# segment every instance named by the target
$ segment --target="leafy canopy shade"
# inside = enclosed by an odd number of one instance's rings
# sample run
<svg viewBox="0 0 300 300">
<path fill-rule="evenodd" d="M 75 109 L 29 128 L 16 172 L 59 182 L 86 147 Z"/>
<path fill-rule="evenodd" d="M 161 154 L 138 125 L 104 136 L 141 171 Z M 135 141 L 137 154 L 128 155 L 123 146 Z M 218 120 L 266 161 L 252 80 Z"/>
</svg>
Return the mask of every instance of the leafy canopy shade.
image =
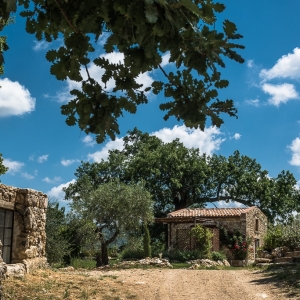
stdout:
<svg viewBox="0 0 300 300">
<path fill-rule="evenodd" d="M 217 90 L 228 87 L 229 82 L 221 77 L 219 69 L 225 67 L 224 58 L 226 57 L 240 63 L 245 61 L 235 50 L 245 48 L 234 41 L 243 37 L 237 33 L 236 25 L 228 20 L 218 25 L 217 14 L 223 12 L 225 8 L 223 4 L 208 0 L 144 0 L 140 1 L 124 0 L 92 0 L 86 1 L 72 0 L 4 0 L 0 12 L 4 20 L 8 20 L 9 12 L 16 10 L 16 3 L 24 8 L 20 15 L 26 18 L 26 31 L 35 35 L 38 40 L 53 41 L 62 35 L 64 44 L 59 49 L 47 51 L 46 58 L 51 64 L 50 72 L 59 80 L 69 80 L 81 82 L 81 90 L 75 88 L 70 92 L 75 98 L 62 107 L 62 114 L 66 115 L 66 123 L 71 126 L 77 124 L 84 132 L 96 134 L 99 143 L 104 141 L 107 135 L 113 139 L 119 132 L 118 118 L 125 112 L 136 113 L 138 104 L 147 103 L 147 93 L 157 94 L 162 92 L 167 101 L 160 105 L 160 109 L 166 112 L 164 119 L 172 117 L 184 121 L 187 127 L 204 129 L 207 119 L 210 118 L 213 125 L 220 126 L 223 122 L 220 116 L 221 112 L 235 117 L 237 112 L 232 100 L 219 100 Z M 93 59 L 93 54 L 100 46 L 97 42 L 104 32 L 108 35 L 104 48 L 105 53 L 119 52 L 124 58 L 124 62 L 114 63 L 102 56 Z M 136 81 L 140 74 L 158 69 L 164 77 L 163 81 L 156 80 L 149 86 L 144 86 Z M 91 75 L 88 68 L 91 64 L 105 71 L 99 83 Z M 170 53 L 170 61 L 177 72 L 169 72 L 162 66 L 162 55 Z M 106 89 L 107 83 L 111 80 L 115 81 L 115 87 L 111 90 Z"/>
</svg>

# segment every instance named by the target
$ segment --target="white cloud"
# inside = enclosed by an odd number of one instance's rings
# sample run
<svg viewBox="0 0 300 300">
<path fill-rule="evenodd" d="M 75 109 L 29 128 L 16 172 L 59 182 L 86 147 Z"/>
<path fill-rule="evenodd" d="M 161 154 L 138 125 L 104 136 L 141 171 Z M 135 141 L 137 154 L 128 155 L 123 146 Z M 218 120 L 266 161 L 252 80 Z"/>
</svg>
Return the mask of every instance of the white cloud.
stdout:
<svg viewBox="0 0 300 300">
<path fill-rule="evenodd" d="M 76 162 L 79 162 L 79 160 L 67 160 L 69 159 L 65 160 L 63 159 L 62 158 L 61 163 L 63 166 L 68 166 Z"/>
<path fill-rule="evenodd" d="M 26 172 L 22 172 L 21 175 L 22 177 L 27 179 L 31 180 L 35 178 L 35 176 Z"/>
<path fill-rule="evenodd" d="M 14 82 L 8 79 L 9 78 L 0 79 L 0 117 L 12 116 L 17 115 L 22 115 L 30 112 L 35 109 L 35 104 L 36 100 L 33 98 L 28 90 L 18 82 Z"/>
<path fill-rule="evenodd" d="M 68 79 L 66 82 L 66 86 L 55 95 L 54 98 L 55 100 L 61 103 L 66 103 L 75 97 L 69 94 L 72 89 L 81 90 L 81 82 L 72 81 Z M 102 81 L 102 77 L 104 73 L 104 69 L 101 68 L 92 63 L 88 66 L 88 71 L 91 77 L 95 79 L 100 85 L 108 91 L 112 90 L 115 86 L 115 79 L 110 79 L 105 85 Z M 110 53 L 106 53 L 99 56 L 107 59 L 110 63 L 117 64 L 124 64 L 124 57 L 123 53 L 115 52 Z M 150 75 L 150 72 L 146 72 L 141 74 L 137 77 L 136 82 L 143 85 L 142 89 L 143 89 L 151 85 L 154 80 Z M 87 80 L 87 76 L 86 71 L 83 67 L 80 72 L 83 80 Z M 44 95 L 45 97 L 49 97 L 49 95 Z"/>
<path fill-rule="evenodd" d="M 248 60 L 247 63 L 247 67 L 249 68 L 253 68 L 254 64 L 254 60 Z"/>
<path fill-rule="evenodd" d="M 97 162 L 101 162 L 102 159 L 105 160 L 107 159 L 109 154 L 109 150 L 118 149 L 118 150 L 122 150 L 123 148 L 123 139 L 119 138 L 117 138 L 113 141 L 110 141 L 106 144 L 103 147 L 100 151 L 97 151 L 93 153 L 89 153 L 88 155 L 88 159 Z"/>
<path fill-rule="evenodd" d="M 57 176 L 52 179 L 48 178 L 50 177 L 44 177 L 46 178 L 42 179 L 43 181 L 49 183 L 54 184 L 62 181 L 62 178 L 58 176 Z"/>
<path fill-rule="evenodd" d="M 43 156 L 39 156 L 37 159 L 37 162 L 40 163 L 42 163 L 48 160 L 48 156 L 50 155 L 41 155 Z"/>
<path fill-rule="evenodd" d="M 10 159 L 5 159 L 4 157 L 3 162 L 3 164 L 4 166 L 9 168 L 7 172 L 7 174 L 11 174 L 14 175 L 16 173 L 20 172 L 21 169 L 24 165 L 24 163 L 16 161 L 14 161 Z"/>
<path fill-rule="evenodd" d="M 43 41 L 34 41 L 34 43 L 33 50 L 36 51 L 44 50 L 48 48 L 49 47 L 49 43 L 45 41 L 41 40 Z"/>
<path fill-rule="evenodd" d="M 241 138 L 241 134 L 237 133 L 236 133 L 231 137 L 229 138 L 232 139 L 239 140 Z"/>
<path fill-rule="evenodd" d="M 293 53 L 290 53 L 281 57 L 272 68 L 268 70 L 266 69 L 262 69 L 259 76 L 265 80 L 269 80 L 277 78 L 282 78 L 299 79 L 300 77 L 300 48 L 296 47 L 293 51 Z"/>
<path fill-rule="evenodd" d="M 170 52 L 165 53 L 162 57 L 162 62 L 161 65 L 160 63 L 161 67 L 163 67 L 169 64 L 170 54 Z"/>
<path fill-rule="evenodd" d="M 94 139 L 89 135 L 88 135 L 86 136 L 82 139 L 82 141 L 86 146 L 94 146 L 96 143 Z"/>
<path fill-rule="evenodd" d="M 300 138 L 298 137 L 292 141 L 291 145 L 288 146 L 292 153 L 292 158 L 289 162 L 291 165 L 300 167 Z"/>
<path fill-rule="evenodd" d="M 227 202 L 222 200 L 222 201 L 215 202 L 216 206 L 219 208 L 241 208 L 246 206 L 242 204 L 234 201 L 229 201 L 227 204 Z"/>
<path fill-rule="evenodd" d="M 223 139 L 217 136 L 222 135 L 221 131 L 216 127 L 210 127 L 205 129 L 204 132 L 199 129 L 190 129 L 183 125 L 179 126 L 175 125 L 172 129 L 168 128 L 164 128 L 158 131 L 152 133 L 150 134 L 156 136 L 166 143 L 172 142 L 174 139 L 179 138 L 184 145 L 189 148 L 199 148 L 201 153 L 205 153 L 209 155 L 213 154 L 215 151 L 219 150 L 221 143 L 225 141 L 225 138 Z M 107 159 L 109 154 L 109 150 L 117 149 L 122 151 L 123 147 L 123 139 L 117 137 L 115 141 L 110 141 L 104 145 L 102 149 L 93 153 L 88 153 L 88 159 L 96 162 L 100 162 Z"/>
<path fill-rule="evenodd" d="M 66 183 L 58 185 L 59 186 L 53 187 L 49 192 L 48 190 L 47 194 L 49 198 L 53 198 L 59 201 L 64 201 L 65 193 L 63 192 L 63 188 L 70 186 L 68 185 L 75 182 L 75 179 L 72 180 Z"/>
<path fill-rule="evenodd" d="M 246 99 L 245 102 L 246 104 L 251 105 L 257 107 L 261 106 L 260 105 L 260 101 L 257 99 Z"/>
<path fill-rule="evenodd" d="M 177 125 L 172 128 L 173 129 L 165 128 L 151 134 L 158 137 L 165 142 L 171 142 L 178 137 L 184 145 L 189 148 L 199 148 L 201 153 L 205 153 L 210 156 L 215 151 L 219 150 L 221 143 L 226 140 L 219 137 L 222 134 L 219 128 L 213 126 L 206 128 L 203 132 L 199 129 L 190 129 L 185 126 L 186 125 L 178 126 Z"/>
<path fill-rule="evenodd" d="M 104 45 L 106 42 L 108 38 L 111 34 L 112 33 L 106 32 L 105 32 L 101 34 L 97 42 L 99 45 L 104 46 Z"/>
<path fill-rule="evenodd" d="M 263 92 L 268 93 L 272 97 L 268 100 L 270 104 L 277 106 L 278 106 L 282 103 L 285 103 L 290 100 L 299 98 L 299 96 L 293 84 L 284 83 L 284 84 L 273 85 L 271 84 L 266 83 L 262 85 Z"/>
</svg>

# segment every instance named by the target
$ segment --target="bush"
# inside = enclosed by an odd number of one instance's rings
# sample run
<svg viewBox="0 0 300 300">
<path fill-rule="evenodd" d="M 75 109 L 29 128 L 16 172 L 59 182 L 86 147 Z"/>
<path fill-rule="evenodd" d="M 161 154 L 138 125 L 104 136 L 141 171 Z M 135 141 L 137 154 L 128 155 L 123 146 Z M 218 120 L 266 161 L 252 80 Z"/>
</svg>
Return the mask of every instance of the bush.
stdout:
<svg viewBox="0 0 300 300">
<path fill-rule="evenodd" d="M 283 246 L 282 236 L 283 232 L 283 226 L 281 225 L 275 225 L 269 224 L 267 232 L 264 238 L 264 242 L 263 249 L 270 252 L 274 249 L 278 247 Z"/>
<path fill-rule="evenodd" d="M 269 225 L 267 233 L 264 238 L 264 244 L 263 249 L 268 251 L 272 251 L 274 249 L 278 247 L 285 246 L 291 250 L 295 250 L 296 248 L 300 247 L 300 219 L 297 215 L 289 224 L 285 225 L 280 224 L 276 225 Z"/>
<path fill-rule="evenodd" d="M 299 247 L 300 247 L 300 218 L 298 217 L 296 217 L 291 223 L 283 227 L 282 232 L 282 245 L 287 247 L 292 250 L 294 250 Z"/>
<path fill-rule="evenodd" d="M 199 224 L 194 227 L 193 227 L 191 231 L 191 235 L 195 238 L 197 246 L 203 255 L 207 258 L 211 258 L 212 240 L 213 234 L 209 228 L 204 227 Z"/>
<path fill-rule="evenodd" d="M 221 260 L 222 261 L 226 259 L 227 259 L 225 254 L 220 252 L 214 251 L 211 253 L 212 260 L 217 261 Z"/>
<path fill-rule="evenodd" d="M 183 251 L 176 249 L 172 250 L 163 252 L 163 257 L 168 257 L 170 261 L 175 261 L 184 262 L 190 260 L 202 259 L 203 257 L 203 255 L 201 251 L 199 250 Z"/>
<path fill-rule="evenodd" d="M 154 257 L 158 257 L 159 255 L 159 253 L 164 253 L 166 252 L 165 247 L 165 243 L 158 240 L 157 241 L 152 243 L 151 248 L 152 256 Z"/>
<path fill-rule="evenodd" d="M 144 257 L 144 249 L 140 248 L 132 249 L 128 248 L 124 250 L 123 250 L 121 254 L 121 258 L 124 259 L 143 259 Z"/>
</svg>

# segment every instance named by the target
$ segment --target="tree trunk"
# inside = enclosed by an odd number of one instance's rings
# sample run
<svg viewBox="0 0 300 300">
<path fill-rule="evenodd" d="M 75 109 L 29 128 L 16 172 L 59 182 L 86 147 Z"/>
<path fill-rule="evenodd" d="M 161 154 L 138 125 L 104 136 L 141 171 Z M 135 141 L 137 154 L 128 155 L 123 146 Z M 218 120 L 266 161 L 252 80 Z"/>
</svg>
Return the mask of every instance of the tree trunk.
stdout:
<svg viewBox="0 0 300 300">
<path fill-rule="evenodd" d="M 101 253 L 102 265 L 107 265 L 109 264 L 108 255 L 108 249 L 106 243 L 102 243 L 101 246 Z"/>
<path fill-rule="evenodd" d="M 96 267 L 104 266 L 109 264 L 108 253 L 108 249 L 106 244 L 104 243 L 102 243 L 101 246 L 101 252 L 98 252 L 96 255 Z"/>
<path fill-rule="evenodd" d="M 175 207 L 175 211 L 178 210 L 182 209 L 187 207 L 187 200 L 184 193 L 177 192 L 173 199 L 174 199 L 173 202 Z"/>
</svg>

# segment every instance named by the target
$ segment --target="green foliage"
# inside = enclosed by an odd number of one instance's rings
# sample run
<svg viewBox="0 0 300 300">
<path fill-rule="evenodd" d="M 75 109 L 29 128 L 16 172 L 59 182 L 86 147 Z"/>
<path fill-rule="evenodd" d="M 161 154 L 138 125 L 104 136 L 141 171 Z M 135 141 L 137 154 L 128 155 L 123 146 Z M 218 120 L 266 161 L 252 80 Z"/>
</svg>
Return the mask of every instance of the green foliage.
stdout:
<svg viewBox="0 0 300 300">
<path fill-rule="evenodd" d="M 70 265 L 74 267 L 76 269 L 94 269 L 96 267 L 96 263 L 95 260 L 91 259 L 84 259 L 76 258 L 72 258 L 71 261 Z"/>
<path fill-rule="evenodd" d="M 59 264 L 63 263 L 65 257 L 70 255 L 71 251 L 71 245 L 66 235 L 67 227 L 67 223 L 65 213 L 65 208 L 63 207 L 59 208 L 59 203 L 55 200 L 50 200 L 48 204 L 47 210 L 46 227 L 46 255 L 47 259 L 50 264 L 58 263 Z"/>
<path fill-rule="evenodd" d="M 191 234 L 195 239 L 197 247 L 204 256 L 204 257 L 209 258 L 211 258 L 212 240 L 213 235 L 212 231 L 208 228 L 200 225 L 201 224 L 199 224 L 192 228 L 191 233 Z"/>
<path fill-rule="evenodd" d="M 199 250 L 182 251 L 178 249 L 171 249 L 173 250 L 165 251 L 163 253 L 163 257 L 167 257 L 171 261 L 185 262 L 191 260 L 201 259 L 204 258 L 203 253 Z"/>
<path fill-rule="evenodd" d="M 0 175 L 5 174 L 8 170 L 8 168 L 3 165 L 3 158 L 1 152 L 0 154 Z"/>
<path fill-rule="evenodd" d="M 227 259 L 226 255 L 223 253 L 215 251 L 213 251 L 212 250 L 211 255 L 212 260 L 217 261 L 222 261 L 226 259 Z"/>
<path fill-rule="evenodd" d="M 150 239 L 150 235 L 149 230 L 147 224 L 144 224 L 143 229 L 144 229 L 143 242 L 144 257 L 151 257 L 151 250 Z"/>
<path fill-rule="evenodd" d="M 72 196 L 68 194 L 67 198 L 73 201 L 70 204 L 72 212 L 78 219 L 91 226 L 90 230 L 96 233 L 98 242 L 101 244 L 101 252 L 97 257 L 98 261 L 98 265 L 108 264 L 108 246 L 114 242 L 119 237 L 124 234 L 140 230 L 140 226 L 141 222 L 151 222 L 153 218 L 153 203 L 151 199 L 151 195 L 145 189 L 142 184 L 125 184 L 118 181 L 111 181 L 105 184 L 101 184 L 93 190 L 91 183 L 87 180 L 78 192 Z"/>
<path fill-rule="evenodd" d="M 278 225 L 274 225 L 269 223 L 267 232 L 265 236 L 264 237 L 264 242 L 263 249 L 267 251 L 271 251 L 276 248 L 282 246 L 282 237 L 283 225 L 279 224 Z"/>
<path fill-rule="evenodd" d="M 226 247 L 231 251 L 235 258 L 236 259 L 245 259 L 247 256 L 248 249 L 253 239 L 249 238 L 245 238 L 247 237 L 239 231 L 240 230 L 235 229 L 232 231 L 228 231 L 225 227 L 221 226 L 220 229 L 220 243 Z"/>
<path fill-rule="evenodd" d="M 115 178 L 125 183 L 145 181 L 145 187 L 152 195 L 154 202 L 155 217 L 162 217 L 172 210 L 176 210 L 192 206 L 203 207 L 208 203 L 222 200 L 226 202 L 237 202 L 247 206 L 258 206 L 271 222 L 280 219 L 287 220 L 292 217 L 294 211 L 300 211 L 300 192 L 295 187 L 297 182 L 292 173 L 283 171 L 276 177 L 270 178 L 266 170 L 262 170 L 260 165 L 256 160 L 241 154 L 237 151 L 228 157 L 217 155 L 208 156 L 200 154 L 199 149 L 190 149 L 186 147 L 177 139 L 167 144 L 158 138 L 134 129 L 124 138 L 124 149 L 110 151 L 108 159 L 99 163 L 83 162 L 76 171 L 77 182 L 69 187 L 66 191 L 66 197 L 76 197 L 76 193 L 82 189 L 95 189 L 100 184 L 108 182 L 111 178 Z M 157 238 L 157 225 L 150 227 L 152 238 Z"/>
<path fill-rule="evenodd" d="M 140 248 L 135 248 L 137 249 L 131 248 L 127 248 L 123 250 L 121 254 L 121 258 L 125 260 L 128 259 L 141 259 L 145 258 L 145 254 L 144 249 Z"/>
<path fill-rule="evenodd" d="M 300 247 L 300 218 L 299 216 L 295 218 L 294 219 L 294 220 L 290 222 L 290 223 L 283 227 L 282 234 L 282 240 L 283 246 L 287 246 L 289 249 L 294 250 Z"/>
<path fill-rule="evenodd" d="M 226 19 L 223 24 L 218 24 L 217 14 L 224 12 L 225 6 L 210 0 L 200 1 L 187 0 L 175 1 L 164 0 L 154 1 L 109 0 L 73 1 L 39 0 L 5 0 L 0 6 L 0 15 L 3 20 L 7 20 L 11 11 L 16 11 L 16 1 L 23 11 L 19 14 L 26 19 L 26 32 L 35 35 L 36 39 L 50 42 L 62 36 L 63 44 L 60 48 L 48 52 L 46 57 L 51 63 L 50 72 L 59 80 L 73 80 L 81 83 L 81 90 L 70 91 L 74 99 L 62 107 L 62 112 L 66 117 L 66 123 L 71 126 L 77 124 L 81 130 L 97 134 L 97 142 L 103 142 L 107 135 L 113 139 L 120 133 L 118 119 L 125 111 L 135 113 L 138 105 L 148 102 L 148 92 L 158 93 L 163 92 L 165 98 L 170 98 L 159 107 L 166 112 L 164 119 L 171 117 L 181 120 L 189 127 L 204 129 L 208 117 L 213 125 L 220 126 L 223 122 L 219 114 L 224 113 L 235 117 L 237 112 L 232 100 L 219 100 L 218 89 L 226 87 L 229 83 L 221 78 L 220 69 L 225 67 L 224 57 L 240 63 L 244 61 L 236 51 L 245 47 L 234 42 L 242 37 L 233 23 Z M 109 35 L 103 46 L 105 53 L 119 52 L 124 55 L 124 62 L 115 64 L 102 57 L 94 58 L 93 53 L 100 47 L 97 41 L 105 33 Z M 159 69 L 164 76 L 164 81 L 154 81 L 151 86 L 143 86 L 137 83 L 137 77 L 141 74 Z M 91 63 L 104 70 L 101 84 L 91 77 L 87 70 Z M 162 56 L 170 52 L 170 61 L 176 69 L 176 73 L 164 71 L 162 64 Z M 106 89 L 106 83 L 111 79 L 115 80 L 113 91 Z M 82 75 L 81 70 L 87 74 Z"/>
</svg>

